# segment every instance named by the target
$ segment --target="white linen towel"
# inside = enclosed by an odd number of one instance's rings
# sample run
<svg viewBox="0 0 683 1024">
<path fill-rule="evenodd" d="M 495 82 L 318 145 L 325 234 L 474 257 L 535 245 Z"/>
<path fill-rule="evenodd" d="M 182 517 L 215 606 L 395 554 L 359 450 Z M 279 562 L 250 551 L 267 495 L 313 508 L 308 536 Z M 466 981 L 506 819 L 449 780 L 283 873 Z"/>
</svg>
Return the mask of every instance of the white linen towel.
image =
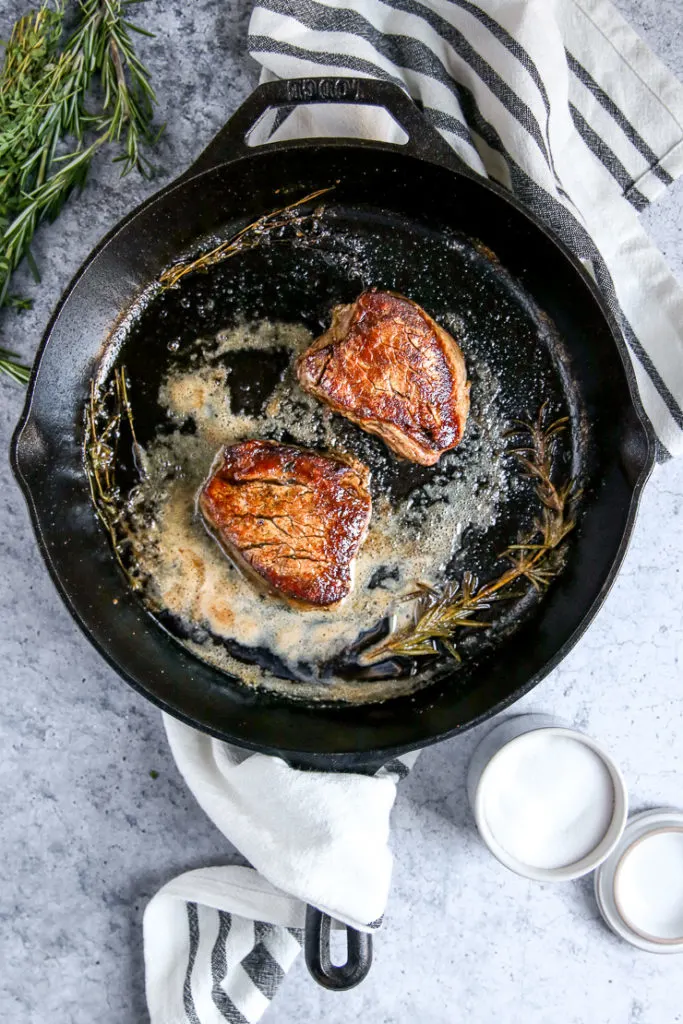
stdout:
<svg viewBox="0 0 683 1024">
<path fill-rule="evenodd" d="M 390 812 L 395 799 L 397 781 L 409 773 L 417 753 L 392 760 L 373 776 L 297 770 L 280 758 L 241 751 L 165 715 L 163 719 L 172 754 L 187 785 L 206 814 L 255 868 L 230 867 L 203 869 L 181 875 L 158 892 L 146 908 L 143 922 L 147 1000 L 152 1024 L 240 1024 L 258 1021 L 300 949 L 306 904 L 315 905 L 338 921 L 367 932 L 379 928 L 389 892 L 392 860 L 388 845 Z"/>
<path fill-rule="evenodd" d="M 359 76 L 394 80 L 422 104 L 425 115 L 469 166 L 503 184 L 546 221 L 591 270 L 626 338 L 643 402 L 660 442 L 660 458 L 683 452 L 683 296 L 664 261 L 640 225 L 638 214 L 683 172 L 683 89 L 606 0 L 273 0 L 259 0 L 250 23 L 249 50 L 264 67 L 264 77 Z M 147 998 L 152 1024 L 242 1024 L 259 1020 L 299 949 L 306 902 L 318 905 L 343 922 L 372 930 L 383 914 L 389 883 L 388 821 L 397 781 L 416 757 L 391 763 L 375 778 L 296 771 L 277 758 L 241 753 L 165 717 L 170 744 L 180 770 L 203 809 L 258 870 L 230 867 L 189 872 L 165 886 L 148 905 L 144 921 Z M 394 141 L 392 121 L 380 112 L 349 108 L 311 106 L 270 119 L 270 140 L 312 135 L 351 135 Z"/>
</svg>

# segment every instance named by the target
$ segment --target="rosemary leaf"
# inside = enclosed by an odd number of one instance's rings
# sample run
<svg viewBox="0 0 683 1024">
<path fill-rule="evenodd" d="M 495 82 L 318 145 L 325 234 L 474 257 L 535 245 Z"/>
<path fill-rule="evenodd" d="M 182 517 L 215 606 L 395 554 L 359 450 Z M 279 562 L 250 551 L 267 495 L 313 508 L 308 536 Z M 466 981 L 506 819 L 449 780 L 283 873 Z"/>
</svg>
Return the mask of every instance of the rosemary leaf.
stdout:
<svg viewBox="0 0 683 1024">
<path fill-rule="evenodd" d="M 16 362 L 16 354 L 0 347 L 0 372 L 3 373 L 11 379 L 20 384 L 26 384 L 30 378 L 30 368 Z"/>
<path fill-rule="evenodd" d="M 20 311 L 32 310 L 33 306 L 33 300 L 16 295 L 8 295 L 5 301 L 5 305 L 10 308 Z"/>
</svg>

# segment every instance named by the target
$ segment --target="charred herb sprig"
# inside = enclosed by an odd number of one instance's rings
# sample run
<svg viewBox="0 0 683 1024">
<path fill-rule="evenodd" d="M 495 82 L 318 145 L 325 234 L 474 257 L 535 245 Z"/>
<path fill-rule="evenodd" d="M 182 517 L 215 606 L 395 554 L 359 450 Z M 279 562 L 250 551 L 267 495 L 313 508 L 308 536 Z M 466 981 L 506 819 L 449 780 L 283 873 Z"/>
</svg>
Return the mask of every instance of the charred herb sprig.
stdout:
<svg viewBox="0 0 683 1024">
<path fill-rule="evenodd" d="M 508 451 L 522 465 L 526 477 L 535 481 L 535 493 L 541 507 L 539 516 L 529 532 L 507 547 L 500 557 L 509 565 L 498 577 L 482 585 L 473 573 L 465 572 L 460 582 L 452 581 L 439 590 L 422 584 L 406 598 L 416 600 L 411 621 L 390 633 L 387 638 L 361 655 L 359 661 L 367 665 L 392 657 L 413 658 L 436 655 L 439 644 L 459 661 L 460 657 L 453 636 L 462 628 L 490 628 L 491 621 L 477 616 L 489 610 L 494 602 L 519 597 L 519 583 L 525 582 L 538 591 L 545 589 L 561 570 L 563 562 L 563 542 L 575 525 L 574 504 L 579 495 L 574 478 L 557 486 L 553 481 L 553 456 L 558 436 L 566 429 L 568 418 L 563 417 L 545 426 L 547 407 L 544 403 L 534 423 L 517 422 L 511 434 L 521 437 L 522 444 Z"/>
<path fill-rule="evenodd" d="M 90 398 L 86 415 L 85 463 L 93 504 L 97 515 L 109 536 L 116 558 L 132 589 L 138 591 L 143 587 L 143 580 L 137 565 L 137 541 L 128 521 L 127 507 L 116 480 L 118 448 L 122 428 L 127 425 L 138 467 L 142 466 L 141 451 L 136 438 L 132 410 L 128 394 L 125 367 L 114 369 L 113 377 L 106 386 L 100 387 L 91 379 Z"/>
<path fill-rule="evenodd" d="M 241 252 L 257 247 L 264 239 L 279 229 L 293 227 L 300 232 L 302 225 L 321 212 L 315 210 L 313 215 L 297 213 L 298 209 L 305 204 L 313 201 L 330 191 L 335 186 L 330 186 L 313 192 L 286 206 L 264 215 L 248 225 L 229 239 L 208 252 L 193 259 L 176 263 L 161 274 L 159 282 L 164 290 L 173 287 L 187 274 L 198 271 L 205 271 L 211 266 L 219 263 Z"/>
<path fill-rule="evenodd" d="M 9 298 L 8 289 L 13 272 L 25 256 L 38 279 L 38 272 L 29 249 L 39 223 L 54 219 L 73 190 L 83 186 L 95 154 L 104 144 L 113 143 L 120 151 L 115 159 L 122 162 L 123 175 L 136 168 L 145 175 L 151 168 L 141 148 L 157 137 L 151 123 L 155 97 L 147 72 L 134 51 L 132 33 L 150 34 L 128 21 L 128 8 L 137 0 L 75 0 L 77 20 L 72 32 L 65 36 L 66 0 L 57 0 L 25 15 L 16 22 L 7 45 L 0 78 L 0 306 L 17 306 L 16 297 Z M 22 381 L 26 375 L 7 353 L 0 370 Z M 102 89 L 95 101 L 93 87 L 98 78 Z"/>
</svg>

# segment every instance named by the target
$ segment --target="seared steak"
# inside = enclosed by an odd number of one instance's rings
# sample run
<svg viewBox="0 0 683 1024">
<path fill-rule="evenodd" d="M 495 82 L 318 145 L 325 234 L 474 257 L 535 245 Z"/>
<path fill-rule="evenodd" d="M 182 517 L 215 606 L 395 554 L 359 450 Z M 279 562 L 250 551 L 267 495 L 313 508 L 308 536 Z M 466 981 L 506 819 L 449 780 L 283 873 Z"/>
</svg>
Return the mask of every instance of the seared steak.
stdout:
<svg viewBox="0 0 683 1024">
<path fill-rule="evenodd" d="M 334 307 L 332 314 L 332 325 L 298 360 L 297 371 L 301 387 L 365 430 L 380 436 L 398 455 L 425 465 L 434 465 L 444 452 L 457 446 L 462 438 L 469 409 L 469 388 L 463 356 L 455 340 L 418 305 L 405 297 L 393 293 L 371 290 L 364 292 L 353 304 Z"/>
<path fill-rule="evenodd" d="M 371 515 L 371 499 L 368 489 L 370 472 L 362 463 L 344 456 L 333 456 L 270 441 L 252 440 L 225 447 L 217 457 L 209 477 L 199 493 L 199 508 L 208 526 L 234 562 L 266 584 L 269 589 L 300 605 L 327 606 L 340 602 L 349 594 L 353 583 L 353 561 L 365 537 Z"/>
</svg>

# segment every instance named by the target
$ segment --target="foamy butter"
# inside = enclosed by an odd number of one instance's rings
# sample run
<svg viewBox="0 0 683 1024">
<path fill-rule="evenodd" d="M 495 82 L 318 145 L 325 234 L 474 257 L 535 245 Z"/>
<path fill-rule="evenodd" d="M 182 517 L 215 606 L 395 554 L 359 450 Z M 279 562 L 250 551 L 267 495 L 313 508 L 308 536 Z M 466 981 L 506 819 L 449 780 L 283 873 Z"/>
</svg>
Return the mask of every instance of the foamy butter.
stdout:
<svg viewBox="0 0 683 1024">
<path fill-rule="evenodd" d="M 311 343 L 311 333 L 304 326 L 263 321 L 236 327 L 198 345 L 199 357 L 192 368 L 171 372 L 162 383 L 159 398 L 176 430 L 162 429 L 145 452 L 146 475 L 132 501 L 141 542 L 140 565 L 148 580 L 147 595 L 154 606 L 168 610 L 191 631 L 199 626 L 205 636 L 187 642 L 202 658 L 250 683 L 288 691 L 294 685 L 299 697 L 323 696 L 327 699 L 381 699 L 416 685 L 415 680 L 352 683 L 333 677 L 323 668 L 355 644 L 361 631 L 375 625 L 395 610 L 407 616 L 409 607 L 396 602 L 419 581 L 437 586 L 467 524 L 486 528 L 495 522 L 498 506 L 506 491 L 506 477 L 494 471 L 503 449 L 505 422 L 496 412 L 497 383 L 484 364 L 479 366 L 472 413 L 478 427 L 476 440 L 464 441 L 457 454 L 457 473 L 448 470 L 448 456 L 426 482 L 398 501 L 389 501 L 382 489 L 382 465 L 373 466 L 373 513 L 368 535 L 356 561 L 354 591 L 337 608 L 303 611 L 261 591 L 241 574 L 208 533 L 196 508 L 196 495 L 221 445 L 264 436 L 319 449 L 350 451 L 363 459 L 343 421 L 299 388 L 294 369 L 295 357 Z M 290 353 L 289 364 L 258 415 L 245 415 L 232 409 L 230 385 L 230 353 L 247 350 L 269 352 L 278 349 Z M 270 651 L 298 678 L 295 684 L 235 659 L 221 640 Z M 195 432 L 179 429 L 190 419 Z M 488 485 L 481 487 L 482 471 L 488 475 Z M 321 665 L 325 684 L 321 694 Z"/>
<path fill-rule="evenodd" d="M 482 812 L 495 842 L 520 865 L 543 870 L 561 869 L 577 863 L 594 851 L 606 836 L 614 814 L 615 792 L 612 776 L 603 758 L 578 736 L 574 738 L 556 731 L 541 729 L 522 734 L 502 748 L 488 766 Z"/>
</svg>

